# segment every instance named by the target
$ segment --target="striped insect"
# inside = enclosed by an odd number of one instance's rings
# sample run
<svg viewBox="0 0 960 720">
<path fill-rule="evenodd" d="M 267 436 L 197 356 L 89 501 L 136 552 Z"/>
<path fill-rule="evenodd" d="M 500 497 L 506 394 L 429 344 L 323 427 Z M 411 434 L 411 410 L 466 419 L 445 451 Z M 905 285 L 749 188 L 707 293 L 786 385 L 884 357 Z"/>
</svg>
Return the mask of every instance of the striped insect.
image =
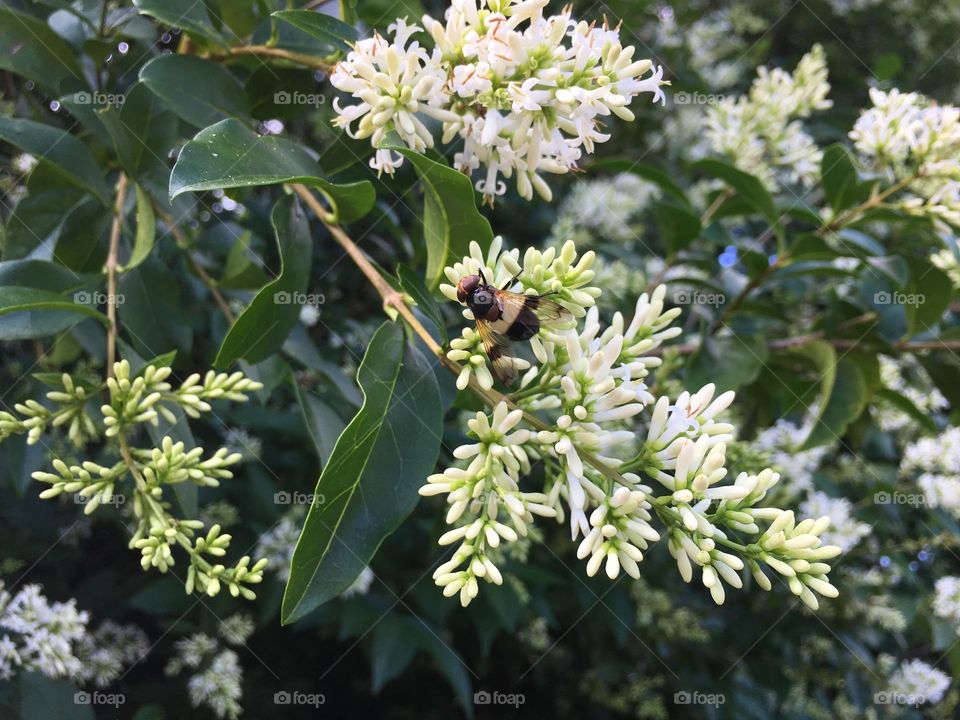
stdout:
<svg viewBox="0 0 960 720">
<path fill-rule="evenodd" d="M 489 284 L 481 271 L 478 275 L 468 275 L 461 278 L 457 287 L 457 299 L 470 309 L 475 319 L 477 329 L 494 373 L 504 384 L 509 385 L 516 381 L 518 375 L 511 346 L 511 341 L 526 341 L 538 333 L 541 326 L 564 322 L 572 317 L 571 312 L 558 303 L 545 298 L 552 293 L 541 295 L 530 295 L 513 292 L 507 289 L 516 282 L 517 278 L 513 278 L 500 288 Z"/>
</svg>

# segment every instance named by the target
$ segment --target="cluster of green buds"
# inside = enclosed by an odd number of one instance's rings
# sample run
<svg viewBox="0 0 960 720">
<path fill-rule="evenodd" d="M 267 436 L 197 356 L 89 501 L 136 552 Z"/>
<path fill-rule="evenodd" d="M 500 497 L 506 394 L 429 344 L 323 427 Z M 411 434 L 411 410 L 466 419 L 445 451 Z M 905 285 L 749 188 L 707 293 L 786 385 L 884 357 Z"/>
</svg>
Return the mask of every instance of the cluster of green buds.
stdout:
<svg viewBox="0 0 960 720">
<path fill-rule="evenodd" d="M 196 519 L 175 517 L 172 504 L 164 499 L 167 488 L 188 482 L 200 487 L 214 487 L 233 476 L 230 467 L 241 461 L 242 455 L 221 447 L 209 456 L 202 447 L 189 448 L 165 435 L 155 447 L 135 447 L 136 433 L 144 423 L 158 427 L 161 416 L 170 423 L 178 422 L 177 408 L 192 419 L 211 411 L 213 400 L 247 401 L 247 394 L 263 387 L 239 372 L 192 374 L 176 390 L 169 381 L 172 369 L 150 364 L 135 374 L 127 361 L 116 362 L 106 382 L 95 384 L 80 382 L 65 373 L 62 377 L 42 375 L 37 378 L 55 388 L 45 396 L 53 408 L 32 399 L 15 406 L 18 416 L 0 412 L 0 439 L 26 432 L 28 443 L 38 442 L 44 432 L 66 425 L 72 443 L 79 448 L 102 435 L 119 457 L 110 465 L 87 459 L 74 464 L 57 457 L 52 460 L 53 470 L 33 472 L 34 479 L 49 486 L 39 494 L 43 500 L 71 494 L 87 515 L 106 505 L 124 506 L 131 499 L 125 511 L 133 516 L 137 526 L 128 546 L 141 552 L 141 567 L 166 572 L 176 564 L 175 548 L 190 557 L 184 588 L 188 594 L 196 590 L 214 597 L 225 586 L 234 597 L 255 598 L 250 586 L 261 582 L 266 560 L 254 561 L 246 555 L 230 568 L 218 561 L 226 555 L 232 538 L 215 524 L 204 533 L 204 523 Z M 107 395 L 101 407 L 102 428 L 87 413 L 88 404 Z"/>
</svg>

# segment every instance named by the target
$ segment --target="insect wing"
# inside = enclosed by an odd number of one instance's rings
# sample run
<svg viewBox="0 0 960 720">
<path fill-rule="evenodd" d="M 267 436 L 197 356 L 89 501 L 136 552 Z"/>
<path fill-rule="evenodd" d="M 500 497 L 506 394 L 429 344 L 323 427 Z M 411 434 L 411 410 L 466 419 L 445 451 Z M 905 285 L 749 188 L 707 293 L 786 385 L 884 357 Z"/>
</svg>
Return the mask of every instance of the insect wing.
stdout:
<svg viewBox="0 0 960 720">
<path fill-rule="evenodd" d="M 543 296 L 530 295 L 503 290 L 497 290 L 496 295 L 506 316 L 517 316 L 520 310 L 525 308 L 531 311 L 545 324 L 553 324 L 565 322 L 572 318 L 571 312 L 562 305 Z M 513 308 L 516 312 L 509 313 L 507 308 Z"/>
<path fill-rule="evenodd" d="M 493 330 L 489 323 L 483 320 L 477 320 L 476 324 L 477 330 L 481 338 L 492 369 L 497 378 L 506 385 L 514 384 L 518 376 L 518 372 L 514 362 L 515 357 L 512 351 L 510 342 L 507 338 Z"/>
</svg>

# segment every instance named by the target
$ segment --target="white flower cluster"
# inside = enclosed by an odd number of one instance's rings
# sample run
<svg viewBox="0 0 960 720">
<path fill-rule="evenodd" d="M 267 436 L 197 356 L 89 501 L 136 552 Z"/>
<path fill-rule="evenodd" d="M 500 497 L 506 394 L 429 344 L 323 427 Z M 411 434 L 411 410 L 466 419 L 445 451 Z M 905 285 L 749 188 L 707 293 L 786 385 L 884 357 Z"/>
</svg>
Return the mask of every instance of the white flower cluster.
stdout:
<svg viewBox="0 0 960 720">
<path fill-rule="evenodd" d="M 933 610 L 936 615 L 950 621 L 960 632 L 960 577 L 952 576 L 945 576 L 938 579 L 935 584 L 935 593 L 933 601 Z"/>
<path fill-rule="evenodd" d="M 829 516 L 831 520 L 831 528 L 822 535 L 823 542 L 840 547 L 843 552 L 847 552 L 871 532 L 872 528 L 869 524 L 859 521 L 853 516 L 853 504 L 846 498 L 831 496 L 821 491 L 815 491 L 810 493 L 806 500 L 799 506 L 802 514 L 812 517 Z"/>
<path fill-rule="evenodd" d="M 109 621 L 102 623 L 93 633 L 88 629 L 89 613 L 77 610 L 74 598 L 64 602 L 50 602 L 43 594 L 39 584 L 26 585 L 11 598 L 0 581 L 0 680 L 10 680 L 18 669 L 40 673 L 51 678 L 65 678 L 104 687 L 121 675 L 123 671 L 144 658 L 148 653 L 149 645 L 145 634 L 138 628 Z"/>
<path fill-rule="evenodd" d="M 907 445 L 904 450 L 900 468 L 901 474 L 907 477 L 916 477 L 916 482 L 922 491 L 928 506 L 934 508 L 942 508 L 956 517 L 960 518 L 960 427 L 949 427 L 939 436 L 935 438 L 925 437 Z"/>
<path fill-rule="evenodd" d="M 591 241 L 598 237 L 605 238 L 629 245 L 638 238 L 638 232 L 629 224 L 660 194 L 657 186 L 632 173 L 626 172 L 607 178 L 598 178 L 576 183 L 571 191 L 564 200 L 551 233 L 555 240 L 561 242 L 569 238 L 581 243 L 585 240 Z"/>
<path fill-rule="evenodd" d="M 898 699 L 898 703 L 911 705 L 934 704 L 940 701 L 944 696 L 951 683 L 951 677 L 921 660 L 916 659 L 902 663 L 889 679 L 888 686 L 888 692 Z"/>
<path fill-rule="evenodd" d="M 175 643 L 177 654 L 167 665 L 165 671 L 168 676 L 176 675 L 186 669 L 195 671 L 187 681 L 191 704 L 195 707 L 207 706 L 218 718 L 236 719 L 242 712 L 240 701 L 242 696 L 243 670 L 236 652 L 222 644 L 221 640 L 228 646 L 242 646 L 253 632 L 254 626 L 252 619 L 245 615 L 237 614 L 219 623 L 219 639 L 203 633 L 198 633 L 182 638 Z"/>
<path fill-rule="evenodd" d="M 785 418 L 780 418 L 773 425 L 760 432 L 752 443 L 753 448 L 765 453 L 771 464 L 780 474 L 782 479 L 781 486 L 791 497 L 798 497 L 814 488 L 814 474 L 829 451 L 828 447 L 820 446 L 805 450 L 799 449 L 809 434 L 810 428 L 807 423 L 799 424 Z"/>
<path fill-rule="evenodd" d="M 954 226 L 960 226 L 960 108 L 933 102 L 918 93 L 904 93 L 895 89 L 887 92 L 871 87 L 870 96 L 873 106 L 862 113 L 850 134 L 856 148 L 867 162 L 899 181 L 908 183 L 909 196 L 890 205 L 912 214 L 932 217 Z"/>
<path fill-rule="evenodd" d="M 390 25 L 391 39 L 376 35 L 360 41 L 331 74 L 331 84 L 360 101 L 347 106 L 336 102 L 337 123 L 358 139 L 369 138 L 377 151 L 370 165 L 380 172 L 392 173 L 402 162 L 400 155 L 380 146 L 389 131 L 395 131 L 407 146 L 420 152 L 435 145 L 428 121 L 442 122 L 442 142 L 448 144 L 458 137 L 464 143 L 453 164 L 468 175 L 480 171 L 476 188 L 490 200 L 507 189 L 502 177 L 515 179 L 518 194 L 530 200 L 534 191 L 549 201 L 552 192 L 541 173 L 561 174 L 574 169 L 582 156 L 611 136 L 601 130 L 611 114 L 629 122 L 635 118 L 627 105 L 640 93 L 652 93 L 654 101 L 664 100 L 662 70 L 649 60 L 634 59 L 635 48 L 621 45 L 618 28 L 572 20 L 569 8 L 549 17 L 543 13 L 548 0 L 453 0 L 442 22 L 425 15 L 422 22 L 435 43 L 430 53 L 414 37 L 424 29 L 401 19 Z"/>
<path fill-rule="evenodd" d="M 460 464 L 428 478 L 421 495 L 446 495 L 449 508 L 445 521 L 454 526 L 439 539 L 442 545 L 460 543 L 450 560 L 437 568 L 434 578 L 448 596 L 458 594 L 465 606 L 479 593 L 479 579 L 500 584 L 503 576 L 496 565 L 500 546 L 527 535 L 536 516 L 569 521 L 573 540 L 582 537 L 577 552 L 591 576 L 602 568 L 613 579 L 622 571 L 637 578 L 644 551 L 662 535 L 652 524 L 656 520 L 667 529 L 669 547 L 686 582 L 698 567 L 716 603 L 724 602 L 724 585 L 742 588 L 741 572 L 748 566 L 762 588 L 772 587 L 761 565 L 785 577 L 792 591 L 813 609 L 819 604 L 814 593 L 834 597 L 838 592 L 828 581 L 828 560 L 841 552 L 839 547 L 822 544 L 829 517 L 796 521 L 793 512 L 759 505 L 780 475 L 768 469 L 756 475 L 745 473 L 726 483 L 726 445 L 735 429 L 719 417 L 734 399 L 732 391 L 716 396 L 713 384 L 674 399 L 654 396 L 645 381 L 650 371 L 662 362 L 650 353 L 682 331 L 670 326 L 682 311 L 665 307 L 666 288 L 639 296 L 631 321 L 616 313 L 607 327 L 601 326 L 594 293 L 581 288 L 566 295 L 568 303 L 579 293 L 589 302 L 578 310 L 583 320 L 580 328 L 542 328 L 532 347 L 538 364 L 529 367 L 510 405 L 501 401 L 490 413 L 478 412 L 467 425 L 476 441 L 453 451 Z M 555 272 L 554 260 L 567 256 L 564 267 L 572 265 L 576 248 L 565 248 L 559 253 L 528 250 L 519 280 L 525 290 L 543 291 L 542 279 Z M 507 279 L 516 274 L 516 256 L 497 245 L 491 255 L 479 257 L 479 249 L 446 272 L 451 281 L 482 263 L 491 279 L 501 267 Z M 534 464 L 545 468 L 543 487 L 531 491 L 520 487 Z"/>
<path fill-rule="evenodd" d="M 948 401 L 934 385 L 918 362 L 907 354 L 895 360 L 880 354 L 880 374 L 884 386 L 904 396 L 921 411 L 930 415 L 945 411 L 949 405 Z M 883 430 L 890 432 L 907 430 L 913 421 L 909 414 L 898 408 L 890 406 L 884 406 L 878 409 L 877 418 L 878 423 Z M 904 377 L 904 370 L 910 372 L 910 380 Z"/>
<path fill-rule="evenodd" d="M 727 98 L 707 109 L 706 136 L 713 150 L 730 158 L 741 170 L 755 175 L 772 187 L 781 182 L 811 184 L 819 177 L 821 152 L 809 134 L 804 130 L 800 120 L 809 117 L 812 112 L 829 108 L 833 104 L 826 97 L 830 90 L 824 52 L 821 46 L 815 45 L 800 61 L 792 74 L 778 68 L 771 70 L 761 66 L 748 94 L 735 99 Z"/>
</svg>

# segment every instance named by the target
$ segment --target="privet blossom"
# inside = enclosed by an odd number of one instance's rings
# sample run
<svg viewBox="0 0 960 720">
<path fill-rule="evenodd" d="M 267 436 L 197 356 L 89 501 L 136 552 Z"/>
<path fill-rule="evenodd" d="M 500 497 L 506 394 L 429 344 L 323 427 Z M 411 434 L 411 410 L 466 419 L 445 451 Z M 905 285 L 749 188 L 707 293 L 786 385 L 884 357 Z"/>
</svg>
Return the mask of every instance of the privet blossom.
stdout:
<svg viewBox="0 0 960 720">
<path fill-rule="evenodd" d="M 827 516 L 800 520 L 792 511 L 764 505 L 764 498 L 780 479 L 772 469 L 727 478 L 726 447 L 735 430 L 722 416 L 734 399 L 733 392 L 717 393 L 713 384 L 675 397 L 656 396 L 646 382 L 649 372 L 661 362 L 652 352 L 682 332 L 671 325 L 682 311 L 665 307 L 665 286 L 639 296 L 631 320 L 616 312 L 608 324 L 602 324 L 595 303 L 602 291 L 592 285 L 594 253 L 579 257 L 571 241 L 558 250 L 526 250 L 521 264 L 517 250 L 503 252 L 498 240 L 485 256 L 475 244 L 470 255 L 446 271 L 450 280 L 481 270 L 497 285 L 516 276 L 525 292 L 550 292 L 579 319 L 577 327 L 543 330 L 531 343 L 536 363 L 524 361 L 521 387 L 506 401 L 473 415 L 466 423 L 474 441 L 453 451 L 458 464 L 430 477 L 420 491 L 425 496 L 446 495 L 450 528 L 440 539 L 440 545 L 456 545 L 452 557 L 435 570 L 435 582 L 465 606 L 478 594 L 481 580 L 500 584 L 504 579 L 497 564 L 504 546 L 528 534 L 533 523 L 548 520 L 568 523 L 577 553 L 591 577 L 601 570 L 612 580 L 622 571 L 637 579 L 646 551 L 664 539 L 686 583 L 696 574 L 718 604 L 724 602 L 727 587 L 742 588 L 742 574 L 749 569 L 760 587 L 770 590 L 769 570 L 783 577 L 793 592 L 814 610 L 818 605 L 817 594 L 835 598 L 838 590 L 828 581 L 829 561 L 841 550 L 820 540 L 831 522 Z M 463 362 L 467 381 L 473 373 L 482 387 L 488 386 L 479 346 L 451 346 L 448 358 Z M 440 289 L 449 296 L 455 289 L 447 284 Z M 461 340 L 474 343 L 467 331 Z"/>
<path fill-rule="evenodd" d="M 542 174 L 563 174 L 575 168 L 581 157 L 611 137 L 604 129 L 610 115 L 632 122 L 631 100 L 641 93 L 651 93 L 654 101 L 664 101 L 662 69 L 646 59 L 635 59 L 635 47 L 622 45 L 617 28 L 574 20 L 568 7 L 556 15 L 544 16 L 547 0 L 454 0 L 443 21 L 423 16 L 423 27 L 398 19 L 389 26 L 390 37 L 378 35 L 360 41 L 331 74 L 331 84 L 359 101 L 345 105 L 336 100 L 337 122 L 355 139 L 369 138 L 377 153 L 369 164 L 380 172 L 393 173 L 404 161 L 400 154 L 381 145 L 392 130 L 407 147 L 420 152 L 435 145 L 429 123 L 441 123 L 441 143 L 448 144 L 459 138 L 463 144 L 453 164 L 467 175 L 479 174 L 475 187 L 490 201 L 507 190 L 503 178 L 514 179 L 519 195 L 531 200 L 535 191 L 548 201 L 553 195 Z M 426 28 L 433 40 L 434 49 L 428 52 L 416 38 Z"/>
</svg>

